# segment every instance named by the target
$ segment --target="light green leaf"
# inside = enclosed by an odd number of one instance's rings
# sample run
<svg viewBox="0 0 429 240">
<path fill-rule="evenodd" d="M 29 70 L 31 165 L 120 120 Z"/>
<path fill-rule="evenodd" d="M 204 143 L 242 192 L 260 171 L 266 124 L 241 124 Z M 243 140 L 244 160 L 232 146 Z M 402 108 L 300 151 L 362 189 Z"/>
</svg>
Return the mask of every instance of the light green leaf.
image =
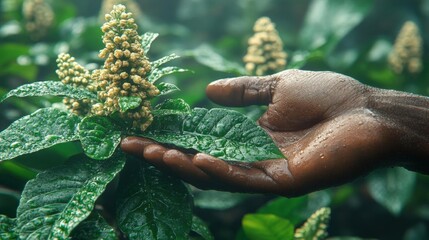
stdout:
<svg viewBox="0 0 429 240">
<path fill-rule="evenodd" d="M 119 144 L 121 140 L 121 133 L 118 127 L 113 123 L 112 123 L 108 117 L 98 116 L 90 116 L 83 119 L 79 126 L 79 136 L 81 143 L 86 155 L 92 158 L 97 160 L 101 160 L 109 158 L 114 152 L 116 148 Z"/>
<path fill-rule="evenodd" d="M 86 219 L 82 222 L 75 228 L 71 234 L 73 240 L 115 240 L 117 239 L 115 231 L 98 212 L 94 212 Z"/>
<path fill-rule="evenodd" d="M 241 64 L 234 62 L 229 61 L 224 58 L 214 50 L 211 46 L 204 44 L 190 51 L 184 53 L 189 56 L 194 57 L 196 61 L 216 71 L 232 73 L 239 75 L 243 75 L 248 74 L 244 68 Z"/>
<path fill-rule="evenodd" d="M 294 226 L 287 220 L 272 214 L 248 214 L 243 217 L 242 223 L 243 229 L 247 237 L 251 240 L 286 240 L 293 239 Z"/>
<path fill-rule="evenodd" d="M 121 175 L 121 177 L 118 189 L 120 190 L 117 211 L 117 221 L 119 227 L 128 239 L 143 239 L 147 240 L 156 239 L 185 239 L 191 229 L 192 217 L 192 212 L 191 208 L 192 204 L 191 197 L 186 187 L 177 179 L 163 173 L 151 166 L 138 159 L 132 159 L 130 158 L 124 171 Z"/>
<path fill-rule="evenodd" d="M 372 174 L 368 180 L 368 188 L 369 192 L 374 199 L 388 210 L 395 215 L 399 215 L 405 205 L 408 201 L 413 192 L 415 186 L 416 178 L 416 173 L 407 170 L 403 168 L 397 167 L 398 168 L 387 169 L 376 172 Z"/>
<path fill-rule="evenodd" d="M 174 73 L 185 72 L 189 70 L 185 69 L 184 69 L 176 67 L 167 67 L 160 69 L 156 68 L 152 70 L 149 74 L 148 79 L 149 82 L 154 83 L 158 80 L 164 76 L 169 75 Z"/>
<path fill-rule="evenodd" d="M 213 190 L 206 190 L 202 191 L 194 192 L 194 203 L 196 207 L 207 209 L 216 210 L 225 210 L 231 208 L 240 204 L 245 200 L 249 198 L 248 194 L 241 193 L 237 193 L 225 192 Z"/>
<path fill-rule="evenodd" d="M 260 160 L 275 159 L 283 159 L 283 155 L 265 131 L 244 115 L 235 111 L 217 108 L 209 110 L 201 108 L 197 108 L 187 115 L 169 115 L 156 117 L 149 129 L 141 135 L 162 143 L 172 144 L 183 148 L 196 150 L 225 160 L 251 162 Z"/>
<path fill-rule="evenodd" d="M 140 106 L 142 100 L 140 97 L 136 96 L 131 96 L 129 97 L 120 97 L 118 101 L 121 112 L 125 112 L 131 109 L 134 109 Z"/>
<path fill-rule="evenodd" d="M 17 239 L 18 236 L 17 235 L 14 229 L 16 224 L 16 220 L 0 214 L 0 239 Z"/>
<path fill-rule="evenodd" d="M 123 167 L 125 162 L 123 155 L 118 154 L 108 160 L 100 162 L 91 160 L 82 155 L 77 156 L 63 165 L 38 174 L 36 178 L 28 182 L 25 186 L 17 212 L 17 229 L 20 239 L 67 239 L 73 229 L 81 222 L 88 217 L 94 208 L 94 204 L 97 199 L 102 193 L 107 185 Z"/>
<path fill-rule="evenodd" d="M 372 8 L 373 1 L 369 0 L 362 0 L 358 1 L 352 0 L 313 0 L 310 4 L 305 20 L 299 41 L 302 49 L 312 50 L 326 45 L 328 51 L 334 48 L 340 40 L 362 21 Z"/>
<path fill-rule="evenodd" d="M 14 96 L 18 97 L 39 96 L 64 96 L 69 97 L 75 99 L 89 99 L 97 101 L 97 98 L 96 94 L 89 91 L 83 88 L 79 88 L 64 84 L 58 81 L 43 81 L 41 82 L 37 82 L 23 85 L 11 91 L 1 98 L 0 97 L 0 102 L 10 97 Z"/>
<path fill-rule="evenodd" d="M 157 89 L 158 88 L 160 92 L 160 96 L 169 94 L 170 93 L 177 91 L 181 91 L 180 90 L 176 85 L 170 83 L 162 82 L 156 85 Z"/>
<path fill-rule="evenodd" d="M 150 48 L 152 43 L 159 35 L 158 33 L 146 32 L 142 35 L 142 46 L 145 55 L 147 54 Z"/>
<path fill-rule="evenodd" d="M 191 231 L 194 232 L 200 236 L 205 240 L 213 240 L 214 238 L 209 229 L 208 228 L 207 224 L 204 222 L 199 218 L 195 216 L 193 216 L 192 221 Z"/>
<path fill-rule="evenodd" d="M 151 62 L 151 66 L 152 68 L 156 68 L 163 64 L 175 59 L 179 58 L 181 56 L 179 56 L 174 53 L 171 54 L 167 56 L 165 56 L 153 62 Z"/>
<path fill-rule="evenodd" d="M 289 220 L 293 224 L 297 224 L 302 222 L 309 216 L 302 214 L 307 211 L 309 201 L 307 196 L 296 198 L 288 198 L 280 197 L 273 200 L 269 202 L 259 209 L 258 208 L 258 213 L 265 214 L 274 214 L 278 216 Z"/>
<path fill-rule="evenodd" d="M 191 111 L 190 106 L 182 99 L 178 98 L 176 99 L 168 99 L 161 103 L 154 107 L 156 108 L 151 112 L 155 115 L 159 117 L 163 115 L 184 114 L 189 114 Z"/>
<path fill-rule="evenodd" d="M 61 143 L 78 140 L 77 126 L 81 118 L 68 112 L 53 108 L 45 108 L 37 111 L 32 114 L 19 119 L 13 123 L 6 129 L 0 133 L 0 161 L 14 158 L 18 156 L 35 152 L 52 146 Z"/>
</svg>

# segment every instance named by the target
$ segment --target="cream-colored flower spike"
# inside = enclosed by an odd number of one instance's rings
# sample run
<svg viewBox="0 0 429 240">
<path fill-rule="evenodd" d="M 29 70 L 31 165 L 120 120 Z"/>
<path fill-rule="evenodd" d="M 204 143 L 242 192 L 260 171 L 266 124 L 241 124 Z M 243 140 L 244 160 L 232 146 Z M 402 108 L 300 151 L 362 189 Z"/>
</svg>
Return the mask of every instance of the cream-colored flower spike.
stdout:
<svg viewBox="0 0 429 240">
<path fill-rule="evenodd" d="M 26 29 L 30 34 L 33 39 L 37 40 L 41 38 L 46 35 L 49 29 L 53 25 L 55 15 L 52 9 L 49 4 L 48 4 L 43 0 L 24 0 L 23 5 L 23 15 L 26 21 L 25 25 Z"/>
<path fill-rule="evenodd" d="M 419 73 L 422 68 L 422 57 L 423 49 L 422 38 L 418 27 L 415 23 L 411 21 L 406 21 L 402 27 L 397 37 L 392 51 L 389 56 L 388 60 L 389 64 L 393 70 L 397 73 L 401 73 L 407 71 L 412 74 Z"/>
<path fill-rule="evenodd" d="M 310 216 L 307 220 L 301 227 L 296 229 L 294 236 L 294 240 L 306 240 L 310 239 L 315 240 L 323 240 L 328 236 L 327 229 L 330 218 L 331 211 L 330 208 L 324 207 L 318 210 Z"/>
<path fill-rule="evenodd" d="M 254 30 L 254 34 L 248 41 L 248 48 L 247 53 L 244 57 L 245 67 L 248 73 L 251 74 L 260 76 L 269 73 L 274 73 L 285 68 L 287 55 L 283 50 L 283 44 L 274 25 L 268 17 L 260 17 L 255 23 L 253 30 Z"/>
<path fill-rule="evenodd" d="M 141 17 L 142 13 L 140 8 L 138 4 L 133 0 L 103 0 L 100 11 L 100 20 L 104 21 L 105 15 L 110 13 L 111 10 L 114 5 L 121 4 L 127 7 L 133 14 L 135 18 Z"/>
</svg>

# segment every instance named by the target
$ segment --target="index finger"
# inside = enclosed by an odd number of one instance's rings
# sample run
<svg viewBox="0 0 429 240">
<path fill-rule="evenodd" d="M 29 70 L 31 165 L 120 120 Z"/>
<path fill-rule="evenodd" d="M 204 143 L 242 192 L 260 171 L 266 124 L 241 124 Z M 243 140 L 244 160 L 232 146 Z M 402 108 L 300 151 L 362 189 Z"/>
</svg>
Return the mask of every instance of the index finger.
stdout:
<svg viewBox="0 0 429 240">
<path fill-rule="evenodd" d="M 209 84 L 206 89 L 206 93 L 209 98 L 216 103 L 227 106 L 237 106 L 237 107 L 253 105 L 268 105 L 272 101 L 272 97 L 278 78 L 274 75 L 273 75 L 259 77 L 255 76 L 246 76 L 234 78 L 220 79 Z"/>
</svg>

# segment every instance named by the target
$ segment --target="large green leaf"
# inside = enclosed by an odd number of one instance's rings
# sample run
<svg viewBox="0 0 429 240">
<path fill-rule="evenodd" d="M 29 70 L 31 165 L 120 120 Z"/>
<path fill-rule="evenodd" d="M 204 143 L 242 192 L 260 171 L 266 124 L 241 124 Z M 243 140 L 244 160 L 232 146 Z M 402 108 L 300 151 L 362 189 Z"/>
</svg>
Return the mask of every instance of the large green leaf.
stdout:
<svg viewBox="0 0 429 240">
<path fill-rule="evenodd" d="M 89 99 L 97 101 L 97 97 L 96 94 L 89 91 L 83 88 L 79 88 L 64 84 L 58 81 L 44 81 L 38 82 L 23 85 L 11 91 L 1 98 L 0 97 L 0 102 L 10 97 L 14 96 L 18 97 L 39 96 L 64 96 L 76 99 Z"/>
<path fill-rule="evenodd" d="M 368 180 L 368 189 L 372 197 L 379 203 L 392 213 L 398 216 L 409 199 L 413 192 L 415 186 L 416 178 L 416 173 L 407 170 L 403 168 L 398 167 L 396 168 L 388 169 L 381 171 L 372 174 Z"/>
<path fill-rule="evenodd" d="M 154 83 L 158 80 L 164 76 L 169 75 L 175 73 L 183 72 L 187 72 L 189 70 L 180 68 L 179 67 L 169 66 L 170 67 L 165 67 L 161 69 L 157 68 L 153 69 L 149 74 L 148 79 L 149 82 Z"/>
<path fill-rule="evenodd" d="M 121 140 L 121 133 L 117 126 L 113 123 L 112 123 L 108 117 L 100 116 L 90 116 L 83 119 L 79 126 L 79 136 L 81 143 L 86 155 L 92 158 L 97 160 L 101 160 L 109 158 L 114 152 L 116 148 L 119 144 Z"/>
<path fill-rule="evenodd" d="M 279 159 L 284 157 L 273 141 L 262 128 L 258 126 L 252 121 L 240 113 L 235 111 L 217 108 L 209 110 L 201 108 L 196 108 L 188 115 L 169 115 L 156 117 L 149 130 L 141 135 L 162 143 L 172 144 L 183 148 L 196 150 L 226 160 L 232 160 L 250 162 L 269 159 Z"/>
<path fill-rule="evenodd" d="M 326 46 L 328 50 L 332 49 L 342 38 L 361 22 L 370 11 L 374 2 L 370 0 L 362 0 L 358 1 L 352 0 L 313 0 L 311 3 L 305 19 L 304 26 L 301 33 L 300 40 L 301 49 L 314 49 L 322 46 Z"/>
<path fill-rule="evenodd" d="M 96 212 L 93 213 L 86 219 L 77 226 L 73 231 L 71 235 L 73 240 L 113 240 L 117 239 L 115 231 L 106 221 L 101 215 Z"/>
<path fill-rule="evenodd" d="M 202 239 L 207 240 L 213 240 L 214 238 L 209 229 L 208 228 L 207 224 L 204 222 L 199 218 L 195 216 L 194 216 L 192 220 L 192 224 L 191 231 L 199 235 Z"/>
<path fill-rule="evenodd" d="M 85 157 L 84 155 L 77 156 L 63 165 L 41 173 L 34 179 L 28 182 L 25 186 L 17 212 L 17 229 L 20 239 L 66 239 L 74 228 L 81 222 L 89 216 L 94 207 L 94 203 L 104 190 L 107 185 L 123 167 L 125 161 L 122 155 L 119 154 L 106 161 L 98 162 Z"/>
<path fill-rule="evenodd" d="M 287 220 L 272 214 L 248 214 L 243 217 L 242 223 L 245 234 L 250 240 L 289 240 L 293 239 L 294 230 L 294 226 Z"/>
<path fill-rule="evenodd" d="M 129 239 L 185 239 L 191 228 L 192 219 L 191 202 L 191 197 L 186 187 L 178 180 L 157 170 L 152 166 L 150 166 L 140 160 L 130 158 L 124 171 L 121 175 L 119 186 L 120 191 L 117 212 L 117 218 L 118 226 Z"/>
<path fill-rule="evenodd" d="M 179 56 L 173 53 L 167 56 L 165 56 L 153 62 L 151 62 L 151 66 L 152 68 L 156 68 L 163 64 L 175 59 L 179 58 Z"/>
<path fill-rule="evenodd" d="M 16 222 L 16 220 L 0 214 L 0 239 L 16 239 L 17 237 L 17 235 L 15 231 L 14 230 Z"/>
<path fill-rule="evenodd" d="M 68 112 L 53 108 L 45 108 L 37 111 L 14 122 L 6 129 L 0 133 L 0 161 L 4 160 L 8 160 L 24 154 L 27 154 L 41 150 L 60 143 L 73 141 L 78 139 L 77 126 L 81 118 Z"/>
<path fill-rule="evenodd" d="M 159 117 L 163 115 L 180 114 L 189 114 L 191 111 L 190 106 L 182 99 L 178 98 L 176 99 L 168 99 L 161 103 L 156 106 L 155 107 L 155 108 L 152 112 L 154 115 Z"/>
<path fill-rule="evenodd" d="M 259 209 L 258 208 L 258 213 L 269 214 L 274 214 L 278 216 L 289 220 L 293 224 L 297 224 L 305 220 L 308 216 L 303 212 L 307 209 L 308 201 L 308 197 L 306 196 L 296 198 L 290 198 L 290 199 L 282 197 L 277 198 L 269 202 Z"/>
<path fill-rule="evenodd" d="M 158 33 L 146 32 L 142 35 L 142 47 L 144 51 L 144 54 L 147 54 L 150 49 L 152 43 L 159 35 Z"/>
</svg>

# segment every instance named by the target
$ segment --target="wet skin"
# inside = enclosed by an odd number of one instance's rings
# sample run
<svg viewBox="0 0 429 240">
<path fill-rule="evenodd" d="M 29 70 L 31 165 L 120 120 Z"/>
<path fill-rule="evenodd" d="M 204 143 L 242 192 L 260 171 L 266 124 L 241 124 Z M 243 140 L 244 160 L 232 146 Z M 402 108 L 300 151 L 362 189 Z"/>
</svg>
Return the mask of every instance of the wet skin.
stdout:
<svg viewBox="0 0 429 240">
<path fill-rule="evenodd" d="M 287 158 L 267 160 L 253 163 L 236 163 L 224 161 L 202 153 L 188 154 L 175 149 L 169 149 L 150 140 L 131 136 L 122 140 L 121 146 L 124 151 L 138 156 L 164 170 L 169 171 L 199 188 L 240 192 L 271 193 L 290 197 L 345 183 L 380 167 L 399 165 L 418 172 L 429 173 L 429 152 L 429 98 L 397 91 L 379 89 L 366 86 L 351 78 L 337 73 L 294 70 L 287 70 L 276 74 L 264 77 L 242 77 L 218 80 L 210 84 L 205 92 L 212 101 L 225 106 L 268 105 L 268 109 L 258 121 L 259 125 L 264 128 Z"/>
</svg>

